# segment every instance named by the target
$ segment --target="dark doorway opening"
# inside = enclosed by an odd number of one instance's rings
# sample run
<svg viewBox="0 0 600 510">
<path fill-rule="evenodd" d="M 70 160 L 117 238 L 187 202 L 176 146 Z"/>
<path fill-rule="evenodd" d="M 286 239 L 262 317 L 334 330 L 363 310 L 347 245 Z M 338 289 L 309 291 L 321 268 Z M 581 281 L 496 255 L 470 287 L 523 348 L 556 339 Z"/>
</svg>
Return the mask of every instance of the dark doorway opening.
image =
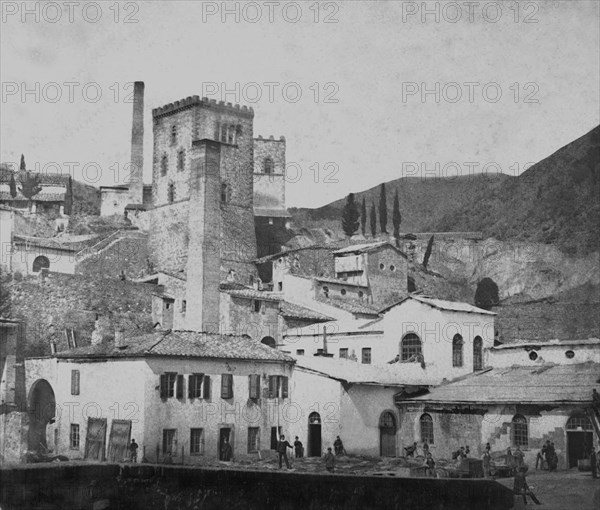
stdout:
<svg viewBox="0 0 600 510">
<path fill-rule="evenodd" d="M 28 450 L 47 454 L 48 450 L 46 435 L 46 431 L 47 425 L 53 421 L 55 417 L 55 411 L 56 405 L 54 392 L 50 384 L 44 379 L 40 379 L 33 384 L 29 393 L 28 402 L 29 425 L 28 438 Z"/>
<path fill-rule="evenodd" d="M 380 455 L 383 457 L 396 457 L 396 432 L 397 432 L 395 416 L 390 411 L 386 411 L 381 414 L 379 427 L 380 429 Z"/>
<path fill-rule="evenodd" d="M 270 449 L 273 450 L 277 450 L 278 438 L 281 435 L 282 431 L 282 427 L 271 427 L 271 432 Z"/>
<path fill-rule="evenodd" d="M 219 432 L 219 441 L 218 448 L 219 460 L 224 461 L 230 461 L 233 456 L 233 433 L 231 428 L 221 428 Z M 229 443 L 231 447 L 229 454 L 224 447 L 225 442 Z M 226 458 L 229 456 L 230 454 L 230 458 Z"/>
<path fill-rule="evenodd" d="M 592 425 L 588 417 L 582 414 L 577 414 L 568 419 L 566 428 L 567 430 L 567 444 L 568 466 L 570 468 L 578 466 L 578 460 L 589 459 L 591 451 L 593 447 L 593 430 Z"/>
<path fill-rule="evenodd" d="M 308 456 L 315 457 L 320 457 L 322 454 L 321 420 L 319 413 L 314 412 L 309 415 L 308 432 Z"/>
</svg>

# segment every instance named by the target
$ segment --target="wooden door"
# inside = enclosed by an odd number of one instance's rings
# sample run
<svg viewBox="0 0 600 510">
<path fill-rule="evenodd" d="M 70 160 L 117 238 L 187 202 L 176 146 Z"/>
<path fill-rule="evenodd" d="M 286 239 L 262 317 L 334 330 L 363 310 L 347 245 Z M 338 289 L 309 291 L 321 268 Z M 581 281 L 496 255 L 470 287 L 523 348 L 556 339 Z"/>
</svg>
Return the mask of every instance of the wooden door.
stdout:
<svg viewBox="0 0 600 510">
<path fill-rule="evenodd" d="M 129 450 L 128 452 L 131 436 L 131 420 L 113 420 L 111 424 L 111 429 L 109 437 L 108 449 L 108 453 L 107 457 L 110 462 L 121 462 L 129 457 Z"/>
<path fill-rule="evenodd" d="M 85 451 L 84 458 L 90 460 L 105 461 L 106 432 L 107 428 L 107 420 L 103 418 L 88 418 Z"/>
</svg>

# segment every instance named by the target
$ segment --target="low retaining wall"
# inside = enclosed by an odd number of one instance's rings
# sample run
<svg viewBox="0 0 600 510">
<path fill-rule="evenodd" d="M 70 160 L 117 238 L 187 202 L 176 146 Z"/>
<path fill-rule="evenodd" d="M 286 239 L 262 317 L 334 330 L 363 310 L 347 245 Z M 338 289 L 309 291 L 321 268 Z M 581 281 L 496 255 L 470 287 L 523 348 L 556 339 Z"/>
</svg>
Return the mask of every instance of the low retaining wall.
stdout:
<svg viewBox="0 0 600 510">
<path fill-rule="evenodd" d="M 512 508 L 514 499 L 511 491 L 498 483 L 488 480 L 407 478 L 297 473 L 281 471 L 271 472 L 144 465 L 88 464 L 47 464 L 33 465 L 1 470 L 0 506 L 4 510 L 45 509 L 80 509 L 101 508 L 137 510 L 252 509 L 318 510 L 322 509 L 359 510 L 378 509 L 427 510 L 468 510 L 475 509 L 500 510 Z"/>
</svg>

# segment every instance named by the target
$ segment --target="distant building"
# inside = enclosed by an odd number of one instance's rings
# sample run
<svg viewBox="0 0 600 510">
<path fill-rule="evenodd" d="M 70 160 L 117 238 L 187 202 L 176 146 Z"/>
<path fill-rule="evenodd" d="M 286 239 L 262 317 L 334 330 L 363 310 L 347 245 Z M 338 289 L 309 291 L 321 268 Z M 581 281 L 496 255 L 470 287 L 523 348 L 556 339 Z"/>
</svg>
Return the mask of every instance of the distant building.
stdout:
<svg viewBox="0 0 600 510">
<path fill-rule="evenodd" d="M 58 218 L 70 214 L 70 210 L 72 198 L 72 181 L 69 174 L 35 173 L 29 174 L 38 179 L 41 190 L 31 198 L 31 213 L 55 214 Z M 0 204 L 24 211 L 30 211 L 30 201 L 22 195 L 20 190 L 22 186 L 21 182 L 26 176 L 25 171 L 13 171 L 4 163 L 0 168 Z M 15 186 L 15 197 L 11 192 L 11 180 Z"/>
</svg>

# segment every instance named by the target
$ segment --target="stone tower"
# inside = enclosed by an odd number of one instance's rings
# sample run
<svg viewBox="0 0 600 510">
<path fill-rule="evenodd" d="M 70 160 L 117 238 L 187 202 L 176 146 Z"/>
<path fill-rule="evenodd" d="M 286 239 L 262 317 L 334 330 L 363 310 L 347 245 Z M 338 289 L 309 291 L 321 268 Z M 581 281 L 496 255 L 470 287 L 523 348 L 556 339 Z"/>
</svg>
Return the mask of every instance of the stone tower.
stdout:
<svg viewBox="0 0 600 510">
<path fill-rule="evenodd" d="M 128 185 L 129 195 L 130 204 L 143 204 L 143 147 L 144 125 L 144 82 L 137 81 L 134 83 L 133 110 L 131 145 L 130 176 Z"/>
<path fill-rule="evenodd" d="M 153 251 L 153 261 L 159 270 L 186 276 L 187 314 L 193 322 L 189 324 L 190 329 L 199 330 L 218 320 L 219 300 L 219 282 L 234 279 L 246 285 L 257 273 L 252 261 L 257 257 L 253 207 L 253 109 L 194 96 L 153 110 L 153 224 L 149 241 Z M 198 313 L 202 318 L 191 318 Z"/>
</svg>

